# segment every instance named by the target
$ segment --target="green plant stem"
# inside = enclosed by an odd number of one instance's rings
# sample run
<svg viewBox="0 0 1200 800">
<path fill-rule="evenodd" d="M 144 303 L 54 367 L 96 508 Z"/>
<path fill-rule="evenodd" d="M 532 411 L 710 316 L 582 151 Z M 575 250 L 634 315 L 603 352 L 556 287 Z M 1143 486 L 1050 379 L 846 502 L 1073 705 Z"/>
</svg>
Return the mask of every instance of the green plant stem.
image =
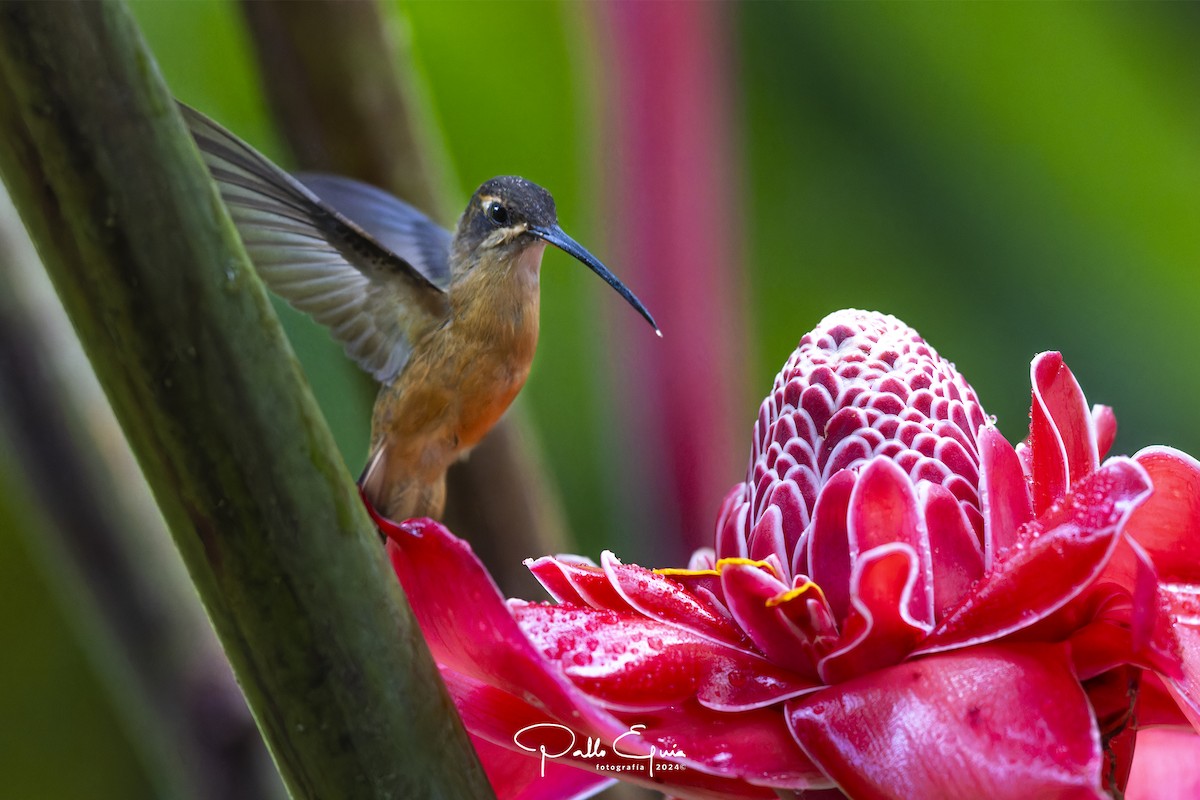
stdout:
<svg viewBox="0 0 1200 800">
<path fill-rule="evenodd" d="M 0 313 L 0 438 L 6 441 L 5 457 L 10 463 L 8 491 L 27 506 L 40 505 L 37 521 L 14 528 L 34 551 L 110 693 L 162 797 L 218 800 L 261 800 L 283 792 L 228 665 L 189 584 L 141 474 L 137 468 L 15 212 L 5 193 L 0 199 Z"/>
<path fill-rule="evenodd" d="M 11 2 L 0 5 L 0 168 L 152 489 L 289 791 L 296 797 L 486 798 L 490 791 L 367 517 L 222 206 L 126 8 L 111 1 L 66 3 Z"/>
</svg>

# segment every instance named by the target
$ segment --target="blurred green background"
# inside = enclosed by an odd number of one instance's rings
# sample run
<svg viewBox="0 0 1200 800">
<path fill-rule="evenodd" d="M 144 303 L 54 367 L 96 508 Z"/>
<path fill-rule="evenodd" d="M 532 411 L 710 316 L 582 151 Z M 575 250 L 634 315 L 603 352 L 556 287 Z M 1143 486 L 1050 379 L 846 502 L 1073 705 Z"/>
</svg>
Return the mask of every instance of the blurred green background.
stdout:
<svg viewBox="0 0 1200 800">
<path fill-rule="evenodd" d="M 1114 453 L 1162 442 L 1200 453 L 1200 427 L 1191 398 L 1200 395 L 1200 373 L 1193 368 L 1200 295 L 1200 4 L 840 4 L 750 3 L 723 8 L 732 54 L 729 83 L 735 191 L 719 200 L 741 246 L 734 272 L 744 284 L 747 338 L 738 344 L 751 378 L 733 424 L 748 435 L 762 394 L 800 336 L 825 314 L 843 306 L 878 308 L 906 319 L 964 372 L 1009 439 L 1023 438 L 1028 412 L 1028 362 L 1038 350 L 1061 349 L 1091 401 L 1114 405 L 1121 425 Z M 612 57 L 595 31 L 595 8 L 573 3 L 415 3 L 400 6 L 401 27 L 418 63 L 420 85 L 456 167 L 454 196 L 463 200 L 482 180 L 497 174 L 523 174 L 553 189 L 565 228 L 603 258 L 622 221 L 596 200 L 598 116 Z M 127 798 L 155 795 L 66 614 L 61 580 L 44 577 L 51 556 L 34 546 L 38 512 L 14 489 L 0 496 L 0 618 L 11 643 L 0 667 L 0 795 L 16 798 Z M 581 549 L 593 555 L 604 545 L 636 560 L 647 532 L 630 530 L 615 487 L 631 454 L 607 430 L 621 422 L 606 405 L 616 377 L 605 361 L 606 330 L 618 316 L 597 311 L 614 296 L 564 256 L 549 255 L 543 275 L 542 343 L 524 398 Z M 268 119 L 236 3 L 137 2 L 135 12 L 172 90 L 270 154 L 284 158 Z M 286 313 L 286 323 L 353 474 L 364 459 L 367 425 L 350 367 L 321 331 Z M 745 466 L 740 460 L 727 466 L 731 484 Z"/>
</svg>

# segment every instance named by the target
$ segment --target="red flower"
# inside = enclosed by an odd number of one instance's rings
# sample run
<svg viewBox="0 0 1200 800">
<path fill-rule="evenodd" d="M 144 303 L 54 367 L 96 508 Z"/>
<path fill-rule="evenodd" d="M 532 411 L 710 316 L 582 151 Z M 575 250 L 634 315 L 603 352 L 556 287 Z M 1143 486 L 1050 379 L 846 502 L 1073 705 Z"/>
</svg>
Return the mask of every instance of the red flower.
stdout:
<svg viewBox="0 0 1200 800">
<path fill-rule="evenodd" d="M 1077 383 L 1056 352 L 1034 359 L 1030 438 L 1015 450 L 998 432 L 964 379 L 911 329 L 892 317 L 848 310 L 832 315 L 802 339 L 759 411 L 747 480 L 729 493 L 718 519 L 715 550 L 699 551 L 687 569 L 648 570 L 603 554 L 600 566 L 579 558 L 542 558 L 528 563 L 557 603 L 505 602 L 469 548 L 432 520 L 395 524 L 379 518 L 394 565 L 497 792 L 504 799 L 578 796 L 614 777 L 655 784 L 679 797 L 770 797 L 810 788 L 857 797 L 1098 797 L 1125 787 L 1138 726 L 1161 723 L 1200 727 L 1200 463 L 1165 447 L 1099 462 L 1115 435 L 1115 417 L 1107 407 L 1088 408 Z"/>
</svg>

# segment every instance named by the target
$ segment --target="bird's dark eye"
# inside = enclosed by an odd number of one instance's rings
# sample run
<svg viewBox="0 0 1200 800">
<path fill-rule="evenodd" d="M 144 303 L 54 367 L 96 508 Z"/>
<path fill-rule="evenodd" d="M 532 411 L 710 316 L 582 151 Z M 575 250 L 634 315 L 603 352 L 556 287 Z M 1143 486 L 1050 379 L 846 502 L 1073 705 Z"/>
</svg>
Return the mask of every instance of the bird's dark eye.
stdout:
<svg viewBox="0 0 1200 800">
<path fill-rule="evenodd" d="M 494 201 L 489 203 L 486 209 L 487 216 L 490 221 L 499 226 L 505 226 L 509 224 L 510 218 L 508 210 L 499 202 Z"/>
</svg>

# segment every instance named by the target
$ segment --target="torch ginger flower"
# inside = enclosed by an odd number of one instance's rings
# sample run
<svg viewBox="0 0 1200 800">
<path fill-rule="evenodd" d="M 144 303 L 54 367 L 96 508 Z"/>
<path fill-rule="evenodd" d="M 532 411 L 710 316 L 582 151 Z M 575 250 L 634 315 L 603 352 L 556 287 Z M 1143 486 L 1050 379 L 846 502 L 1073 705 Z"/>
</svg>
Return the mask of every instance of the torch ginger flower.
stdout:
<svg viewBox="0 0 1200 800">
<path fill-rule="evenodd" d="M 1106 406 L 1091 408 L 1057 352 L 1034 359 L 1030 437 L 1016 449 L 1000 435 L 959 372 L 898 319 L 874 313 L 846 310 L 828 317 L 801 340 L 759 411 L 747 479 L 732 490 L 719 512 L 714 549 L 696 552 L 687 569 L 645 570 L 604 553 L 599 565 L 571 556 L 526 562 L 557 603 L 505 602 L 470 548 L 433 521 L 377 522 L 388 537 L 393 563 L 498 796 L 525 799 L 582 796 L 618 776 L 689 798 L 767 798 L 825 789 L 855 798 L 928 797 L 1102 797 L 1125 788 L 1139 724 L 1200 725 L 1200 464 L 1184 453 L 1161 446 L 1101 462 L 1115 435 L 1115 417 Z"/>
</svg>

